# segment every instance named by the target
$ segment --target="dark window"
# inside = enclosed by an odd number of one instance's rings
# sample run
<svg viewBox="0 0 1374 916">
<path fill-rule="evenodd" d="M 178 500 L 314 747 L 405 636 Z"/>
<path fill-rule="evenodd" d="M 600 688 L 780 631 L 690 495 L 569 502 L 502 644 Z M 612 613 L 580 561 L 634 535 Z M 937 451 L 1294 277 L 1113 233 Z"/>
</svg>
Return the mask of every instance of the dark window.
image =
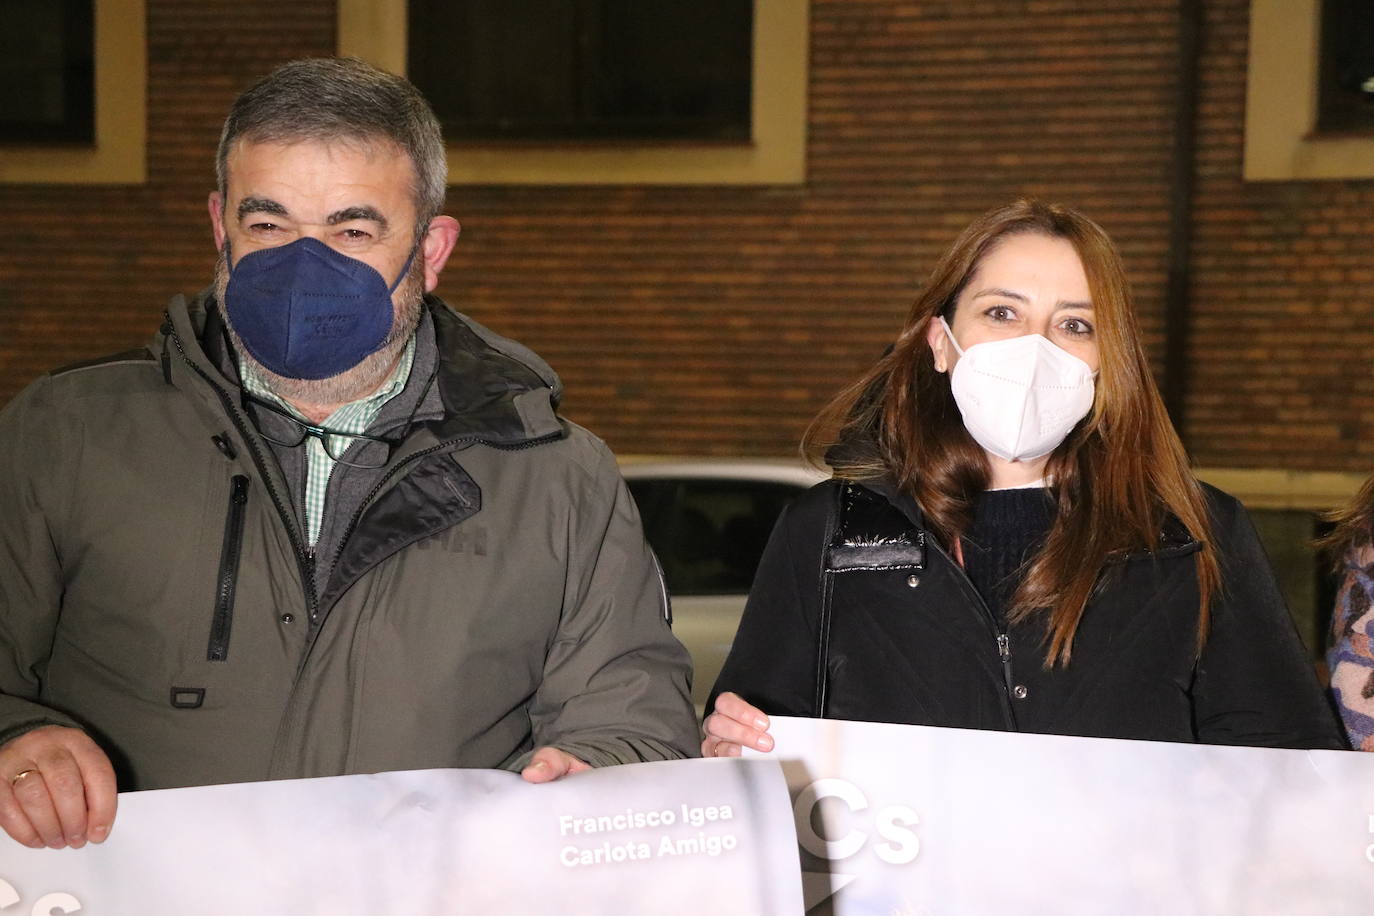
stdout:
<svg viewBox="0 0 1374 916">
<path fill-rule="evenodd" d="M 408 0 L 408 76 L 431 101 L 450 141 L 671 140 L 747 142 L 750 138 L 753 0 L 501 0 Z"/>
<path fill-rule="evenodd" d="M 1319 80 L 1317 129 L 1319 133 L 1374 133 L 1374 0 L 1323 0 Z"/>
<path fill-rule="evenodd" d="M 770 482 L 704 479 L 628 481 L 643 518 L 646 536 L 662 564 L 669 591 L 675 596 L 746 593 L 751 585 L 758 562 L 776 519 L 786 504 L 802 490 L 796 486 Z"/>
<path fill-rule="evenodd" d="M 94 143 L 94 66 L 93 0 L 0 0 L 0 125 L 0 142 L 8 144 Z"/>
</svg>

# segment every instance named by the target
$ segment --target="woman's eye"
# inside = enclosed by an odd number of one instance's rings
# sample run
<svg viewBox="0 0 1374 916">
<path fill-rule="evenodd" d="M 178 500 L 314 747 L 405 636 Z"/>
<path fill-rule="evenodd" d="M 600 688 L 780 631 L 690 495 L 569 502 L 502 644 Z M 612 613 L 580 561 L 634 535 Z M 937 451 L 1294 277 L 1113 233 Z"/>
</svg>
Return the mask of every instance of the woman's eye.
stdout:
<svg viewBox="0 0 1374 916">
<path fill-rule="evenodd" d="M 988 309 L 986 313 L 988 317 L 997 322 L 1005 322 L 1014 320 L 1015 316 L 1014 310 L 1006 306 L 994 306 Z"/>
<path fill-rule="evenodd" d="M 1077 336 L 1091 335 L 1093 332 L 1093 328 L 1091 324 L 1085 320 L 1080 318 L 1069 318 L 1064 321 L 1061 326 L 1063 330 L 1072 335 Z"/>
</svg>

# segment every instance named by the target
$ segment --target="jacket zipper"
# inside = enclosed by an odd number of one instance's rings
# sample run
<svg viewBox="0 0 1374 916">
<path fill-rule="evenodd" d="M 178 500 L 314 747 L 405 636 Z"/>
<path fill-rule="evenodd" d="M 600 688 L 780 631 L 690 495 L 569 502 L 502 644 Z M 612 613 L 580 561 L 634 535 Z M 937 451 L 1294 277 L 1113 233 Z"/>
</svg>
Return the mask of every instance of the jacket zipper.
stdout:
<svg viewBox="0 0 1374 916">
<path fill-rule="evenodd" d="M 309 637 L 294 677 L 291 692 L 294 697 L 317 640 L 322 625 L 315 622 L 320 613 L 314 580 L 317 559 L 313 550 L 306 546 L 280 494 L 272 484 L 262 452 L 247 420 L 237 408 L 231 396 L 188 356 L 167 312 L 163 314 L 168 336 L 172 339 L 183 362 L 205 382 L 216 395 L 247 445 L 274 507 L 283 523 L 294 552 L 303 586 L 312 633 Z M 411 455 L 391 469 L 366 497 L 350 521 L 334 557 L 335 562 L 366 507 L 400 468 L 423 456 L 464 443 L 483 444 L 506 450 L 523 450 L 558 438 L 562 433 L 556 432 L 538 438 L 510 444 L 489 442 L 479 437 L 462 437 L 446 441 Z M 291 729 L 295 714 L 295 701 L 288 701 L 278 731 L 278 737 L 273 746 L 280 746 L 285 732 Z"/>
<path fill-rule="evenodd" d="M 1011 654 L 1008 634 L 1000 631 L 997 636 L 997 643 L 1001 660 L 1006 692 L 1009 698 L 1013 696 L 1013 675 L 1011 661 Z"/>
<path fill-rule="evenodd" d="M 937 552 L 947 560 L 965 587 L 966 592 L 973 600 L 979 615 L 988 626 L 994 637 L 1003 678 L 1003 710 L 1007 725 L 1013 731 L 1018 731 L 1014 706 L 1012 701 L 1014 680 L 1009 635 L 999 627 L 994 615 L 974 586 L 962 567 L 932 538 L 927 541 Z"/>
<path fill-rule="evenodd" d="M 313 565 L 292 517 L 286 508 L 280 494 L 272 484 L 263 455 L 246 419 L 233 403 L 233 399 L 203 370 L 188 357 L 178 335 L 173 327 L 169 334 L 185 364 L 204 380 L 215 393 L 246 444 L 274 507 L 283 523 L 294 552 L 302 582 L 309 616 L 313 618 L 316 613 L 317 598 L 313 578 Z M 171 327 L 170 315 L 165 315 L 165 322 Z"/>
<path fill-rule="evenodd" d="M 246 419 L 234 404 L 231 396 L 188 356 L 168 314 L 164 314 L 165 324 L 183 362 L 206 382 L 216 394 L 247 445 L 277 513 L 282 520 L 295 553 L 306 599 L 308 617 L 318 635 L 320 611 L 314 581 L 317 559 L 313 550 L 305 545 L 292 517 L 266 471 L 266 463 Z M 343 534 L 331 560 L 331 571 L 341 554 L 343 548 L 367 506 L 400 469 L 421 457 L 462 444 L 483 444 L 504 450 L 517 451 L 533 447 L 560 437 L 561 433 L 555 432 L 537 438 L 510 444 L 495 443 L 476 436 L 455 438 L 416 452 L 392 468 L 359 505 Z M 315 641 L 312 635 L 297 671 L 297 678 L 303 672 Z"/>
<path fill-rule="evenodd" d="M 248 476 L 236 475 L 231 478 L 231 487 L 218 575 L 215 602 L 207 654 L 208 661 L 226 661 L 231 633 L 236 584 L 240 562 L 248 493 Z"/>
</svg>

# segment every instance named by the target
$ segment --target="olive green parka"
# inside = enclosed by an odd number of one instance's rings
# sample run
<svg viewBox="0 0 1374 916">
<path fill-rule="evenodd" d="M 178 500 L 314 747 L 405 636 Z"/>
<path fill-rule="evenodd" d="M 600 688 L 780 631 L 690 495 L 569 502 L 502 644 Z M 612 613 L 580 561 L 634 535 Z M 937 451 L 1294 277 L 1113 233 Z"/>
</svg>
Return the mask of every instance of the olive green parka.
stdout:
<svg viewBox="0 0 1374 916">
<path fill-rule="evenodd" d="M 428 298 L 438 355 L 433 381 L 441 412 L 405 428 L 374 488 L 348 523 L 320 581 L 278 463 L 241 404 L 237 383 L 227 376 L 217 311 L 201 299 L 176 298 L 148 348 L 51 373 L 31 385 L 0 414 L 0 742 L 43 724 L 80 725 L 111 755 L 123 790 L 438 767 L 516 767 L 534 747 L 552 744 L 596 766 L 687 756 L 697 743 L 687 654 L 671 633 L 661 578 L 613 458 L 601 440 L 556 416 L 560 382 L 539 357 Z"/>
</svg>

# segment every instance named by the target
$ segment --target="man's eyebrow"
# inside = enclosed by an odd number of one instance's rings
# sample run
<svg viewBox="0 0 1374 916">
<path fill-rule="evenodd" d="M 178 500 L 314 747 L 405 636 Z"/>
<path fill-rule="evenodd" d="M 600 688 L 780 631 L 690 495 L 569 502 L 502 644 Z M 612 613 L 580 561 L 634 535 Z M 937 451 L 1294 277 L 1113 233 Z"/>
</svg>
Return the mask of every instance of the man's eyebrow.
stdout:
<svg viewBox="0 0 1374 916">
<path fill-rule="evenodd" d="M 365 220 L 377 223 L 380 228 L 384 230 L 388 227 L 388 221 L 384 215 L 373 206 L 364 205 L 349 207 L 336 211 L 328 216 L 326 222 L 331 226 L 346 222 L 357 220 Z"/>
<path fill-rule="evenodd" d="M 244 216 L 250 213 L 263 213 L 285 217 L 289 215 L 287 209 L 279 203 L 270 199 L 254 197 L 246 197 L 240 201 L 237 210 L 237 219 L 242 220 Z"/>
</svg>

